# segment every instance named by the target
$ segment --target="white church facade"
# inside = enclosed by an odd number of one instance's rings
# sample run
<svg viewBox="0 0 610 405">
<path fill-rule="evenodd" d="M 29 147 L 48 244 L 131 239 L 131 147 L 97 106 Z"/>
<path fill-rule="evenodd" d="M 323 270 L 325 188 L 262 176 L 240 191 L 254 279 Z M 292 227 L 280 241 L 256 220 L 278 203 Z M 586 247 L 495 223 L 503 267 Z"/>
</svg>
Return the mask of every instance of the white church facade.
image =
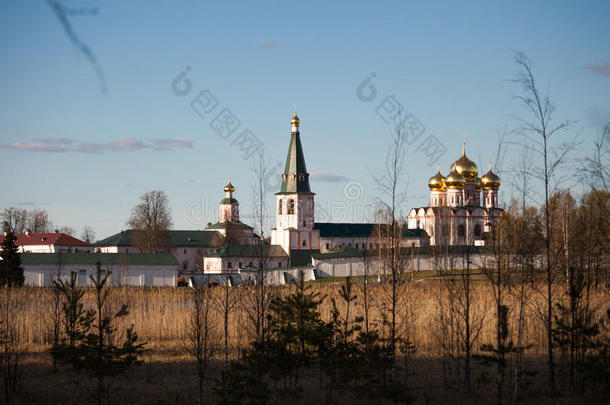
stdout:
<svg viewBox="0 0 610 405">
<path fill-rule="evenodd" d="M 409 229 L 423 229 L 429 236 L 429 245 L 469 246 L 484 246 L 486 237 L 502 211 L 498 206 L 498 193 L 501 183 L 500 178 L 492 171 L 490 160 L 489 171 L 484 175 L 478 178 L 478 166 L 466 156 L 466 148 L 464 140 L 462 156 L 451 165 L 447 176 L 442 175 L 439 167 L 436 174 L 429 179 L 430 198 L 428 206 L 410 209 L 407 222 Z"/>
</svg>

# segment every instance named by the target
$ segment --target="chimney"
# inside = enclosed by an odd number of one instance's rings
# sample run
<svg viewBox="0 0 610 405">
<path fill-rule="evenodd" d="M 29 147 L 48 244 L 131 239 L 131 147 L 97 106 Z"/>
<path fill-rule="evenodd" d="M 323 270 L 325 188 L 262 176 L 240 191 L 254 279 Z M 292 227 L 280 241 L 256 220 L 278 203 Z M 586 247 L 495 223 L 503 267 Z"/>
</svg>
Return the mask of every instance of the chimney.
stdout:
<svg viewBox="0 0 610 405">
<path fill-rule="evenodd" d="M 26 237 L 30 237 L 31 235 L 31 231 L 30 229 L 26 229 L 25 233 Z"/>
<path fill-rule="evenodd" d="M 59 229 L 55 229 L 54 232 L 55 233 L 59 233 Z"/>
</svg>

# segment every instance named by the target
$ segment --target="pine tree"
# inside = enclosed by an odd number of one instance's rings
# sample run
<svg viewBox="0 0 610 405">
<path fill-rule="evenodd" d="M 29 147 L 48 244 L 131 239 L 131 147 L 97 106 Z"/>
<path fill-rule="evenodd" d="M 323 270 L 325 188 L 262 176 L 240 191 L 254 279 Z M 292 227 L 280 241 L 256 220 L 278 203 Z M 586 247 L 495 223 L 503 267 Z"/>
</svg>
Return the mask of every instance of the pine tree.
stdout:
<svg viewBox="0 0 610 405">
<path fill-rule="evenodd" d="M 4 224 L 4 239 L 1 246 L 0 258 L 2 259 L 0 263 L 0 286 L 22 286 L 24 282 L 24 278 L 23 269 L 21 265 L 21 259 L 19 255 L 17 246 L 15 244 L 16 237 L 6 221 Z"/>
</svg>

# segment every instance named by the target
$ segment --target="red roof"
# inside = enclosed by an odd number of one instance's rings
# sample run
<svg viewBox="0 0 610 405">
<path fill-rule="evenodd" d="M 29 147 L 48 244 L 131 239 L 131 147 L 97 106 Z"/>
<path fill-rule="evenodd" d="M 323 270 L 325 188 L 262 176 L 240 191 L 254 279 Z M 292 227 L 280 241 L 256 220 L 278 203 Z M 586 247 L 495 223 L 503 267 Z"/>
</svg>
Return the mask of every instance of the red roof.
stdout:
<svg viewBox="0 0 610 405">
<path fill-rule="evenodd" d="M 16 239 L 14 243 L 18 246 L 37 245 L 48 245 L 71 246 L 81 246 L 92 247 L 93 245 L 84 241 L 75 238 L 69 235 L 62 233 L 53 233 L 50 232 L 46 233 L 31 233 L 27 236 L 25 233 L 19 234 L 15 234 Z M 4 236 L 0 234 L 0 243 L 4 241 Z"/>
</svg>

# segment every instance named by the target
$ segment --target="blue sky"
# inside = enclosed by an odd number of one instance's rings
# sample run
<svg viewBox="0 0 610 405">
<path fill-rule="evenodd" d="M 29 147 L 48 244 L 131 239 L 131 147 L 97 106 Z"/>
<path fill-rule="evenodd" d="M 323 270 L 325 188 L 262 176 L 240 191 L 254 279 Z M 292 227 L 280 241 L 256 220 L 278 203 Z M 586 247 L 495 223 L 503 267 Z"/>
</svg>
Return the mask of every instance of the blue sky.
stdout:
<svg viewBox="0 0 610 405">
<path fill-rule="evenodd" d="M 519 91 L 509 80 L 514 72 L 513 52 L 520 49 L 529 56 L 542 88 L 549 87 L 557 107 L 556 118 L 578 121 L 565 138 L 577 136 L 582 142 L 572 155 L 574 161 L 587 152 L 604 122 L 610 121 L 610 3 L 606 1 L 574 2 L 551 1 L 455 2 L 238 2 L 62 1 L 67 8 L 97 8 L 97 14 L 74 13 L 68 18 L 78 36 L 94 52 L 105 77 L 107 92 L 101 91 L 100 80 L 85 56 L 72 44 L 47 1 L 5 1 L 0 4 L 0 48 L 2 52 L 0 83 L 0 161 L 2 165 L 0 207 L 45 208 L 55 224 L 75 227 L 92 226 L 100 239 L 121 230 L 140 194 L 157 188 L 169 194 L 175 229 L 196 229 L 217 218 L 216 208 L 228 175 L 232 176 L 243 215 L 247 215 L 254 181 L 250 159 L 244 159 L 234 139 L 246 128 L 263 144 L 273 176 L 266 182 L 274 192 L 289 142 L 289 123 L 295 103 L 302 121 L 301 137 L 321 219 L 365 221 L 378 194 L 370 172 L 384 165 L 390 129 L 376 112 L 380 103 L 391 95 L 426 128 L 407 153 L 403 188 L 408 192 L 405 206 L 421 206 L 428 200 L 427 180 L 436 170 L 417 146 L 432 134 L 447 150 L 439 160 L 444 173 L 461 149 L 462 133 L 467 133 L 467 152 L 485 172 L 489 154 L 496 152 L 498 131 L 518 126 L 513 116 L 525 113 L 512 96 Z M 223 140 L 209 124 L 226 107 L 242 123 L 235 133 Z M 218 101 L 218 107 L 202 119 L 189 104 L 205 89 Z M 367 103 L 356 97 L 357 86 L 373 72 L 377 98 Z M 172 81 L 187 67 L 192 92 L 182 97 L 172 91 Z M 507 173 L 502 193 L 505 201 L 512 195 Z M 515 153 L 509 151 L 501 169 L 509 169 Z"/>
</svg>

